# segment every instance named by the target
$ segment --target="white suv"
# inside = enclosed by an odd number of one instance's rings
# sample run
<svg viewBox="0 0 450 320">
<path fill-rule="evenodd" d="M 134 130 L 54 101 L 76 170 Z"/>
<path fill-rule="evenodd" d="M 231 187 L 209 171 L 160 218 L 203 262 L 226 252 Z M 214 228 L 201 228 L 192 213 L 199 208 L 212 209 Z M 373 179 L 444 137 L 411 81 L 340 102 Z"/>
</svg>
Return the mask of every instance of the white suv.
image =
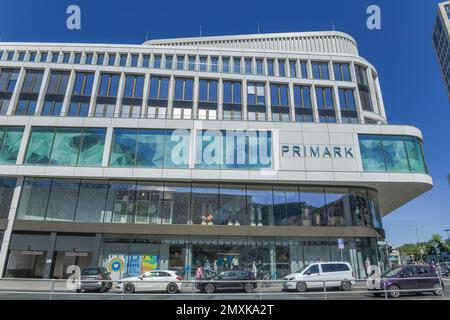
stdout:
<svg viewBox="0 0 450 320">
<path fill-rule="evenodd" d="M 340 288 L 345 291 L 349 291 L 356 282 L 352 268 L 350 264 L 345 262 L 320 262 L 307 265 L 295 272 L 284 277 L 285 282 L 282 287 L 287 290 L 296 290 L 299 292 L 304 292 L 309 289 L 316 288 L 324 288 L 324 283 L 327 288 L 335 287 Z"/>
</svg>

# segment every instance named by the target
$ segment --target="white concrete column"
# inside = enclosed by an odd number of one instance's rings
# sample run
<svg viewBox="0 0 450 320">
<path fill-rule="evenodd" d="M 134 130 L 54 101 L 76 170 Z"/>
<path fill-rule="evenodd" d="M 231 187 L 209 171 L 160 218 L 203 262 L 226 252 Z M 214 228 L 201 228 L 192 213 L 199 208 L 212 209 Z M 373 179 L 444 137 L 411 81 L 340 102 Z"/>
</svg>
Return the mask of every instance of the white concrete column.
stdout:
<svg viewBox="0 0 450 320">
<path fill-rule="evenodd" d="M 88 116 L 91 117 L 93 117 L 95 113 L 96 98 L 97 94 L 100 84 L 101 78 L 101 74 L 99 70 L 96 70 L 95 73 L 93 83 L 90 100 Z"/>
<path fill-rule="evenodd" d="M 125 75 L 123 72 L 120 74 L 120 78 L 118 87 L 116 104 L 114 113 L 114 117 L 120 118 L 121 114 L 122 99 L 124 94 L 125 83 L 126 79 Z"/>
<path fill-rule="evenodd" d="M 23 83 L 25 79 L 26 72 L 25 68 L 22 67 L 20 70 L 12 96 L 10 102 L 9 107 L 8 105 L 7 115 L 13 115 L 17 106 L 21 89 L 23 85 Z"/>
<path fill-rule="evenodd" d="M 146 116 L 146 112 L 149 95 L 150 87 L 150 74 L 146 72 L 144 80 L 144 85 L 142 99 L 141 118 L 145 118 Z"/>
<path fill-rule="evenodd" d="M 25 159 L 28 143 L 31 137 L 31 125 L 26 125 L 28 126 L 25 126 L 23 134 L 21 141 L 19 150 L 18 155 L 16 161 L 16 165 L 22 165 L 25 161 Z"/>
<path fill-rule="evenodd" d="M 244 78 L 242 81 L 242 119 L 246 121 L 248 117 L 248 108 L 247 84 L 247 79 Z"/>
<path fill-rule="evenodd" d="M 42 110 L 49 83 L 50 73 L 50 69 L 46 68 L 43 75 L 42 82 L 40 87 L 39 94 L 36 105 L 35 115 L 40 115 Z"/>
<path fill-rule="evenodd" d="M 289 82 L 288 92 L 289 96 L 288 97 L 289 101 L 289 105 L 291 122 L 295 122 L 295 110 L 294 91 L 294 86 L 292 82 Z"/>
<path fill-rule="evenodd" d="M 334 72 L 334 68 L 333 61 L 332 61 L 328 62 L 329 73 L 330 75 L 330 80 L 336 81 L 336 77 Z"/>
<path fill-rule="evenodd" d="M 76 78 L 76 74 L 75 70 L 71 70 L 66 90 L 64 99 L 60 116 L 67 116 L 68 111 L 70 102 L 71 94 L 72 93 Z"/>
<path fill-rule="evenodd" d="M 221 76 L 218 81 L 218 86 L 217 99 L 218 103 L 217 112 L 217 120 L 221 120 L 222 119 L 223 109 L 223 79 Z"/>
<path fill-rule="evenodd" d="M 200 80 L 198 76 L 196 76 L 194 77 L 193 88 L 193 96 L 192 115 L 192 119 L 198 119 L 198 113 L 199 91 L 199 87 L 200 89 L 199 82 Z"/>
<path fill-rule="evenodd" d="M 7 261 L 9 248 L 12 235 L 13 226 L 16 216 L 19 203 L 20 196 L 22 189 L 24 179 L 22 177 L 18 177 L 16 183 L 9 211 L 7 229 L 6 227 L 1 245 L 0 256 L 0 277 L 2 279 L 7 267 L 6 263 Z"/>
<path fill-rule="evenodd" d="M 312 85 L 311 88 L 311 99 L 313 114 L 314 121 L 315 123 L 319 123 L 320 122 L 320 118 L 319 116 L 317 100 L 316 91 L 315 85 Z"/>
<path fill-rule="evenodd" d="M 268 121 L 272 121 L 271 103 L 271 96 L 270 83 L 268 80 L 265 84 L 266 105 L 266 107 L 267 116 L 266 117 Z"/>
<path fill-rule="evenodd" d="M 109 166 L 110 152 L 112 149 L 113 129 L 112 127 L 108 127 L 107 130 L 105 140 L 103 155 L 102 162 L 102 167 L 107 167 Z"/>
<path fill-rule="evenodd" d="M 168 104 L 166 117 L 168 118 L 172 118 L 173 116 L 172 111 L 173 113 L 173 105 L 175 86 L 175 78 L 172 74 L 170 77 L 168 93 Z"/>
<path fill-rule="evenodd" d="M 342 123 L 342 118 L 340 102 L 339 95 L 339 91 L 337 86 L 335 84 L 333 87 L 333 99 L 335 104 L 336 122 L 338 123 Z"/>
</svg>

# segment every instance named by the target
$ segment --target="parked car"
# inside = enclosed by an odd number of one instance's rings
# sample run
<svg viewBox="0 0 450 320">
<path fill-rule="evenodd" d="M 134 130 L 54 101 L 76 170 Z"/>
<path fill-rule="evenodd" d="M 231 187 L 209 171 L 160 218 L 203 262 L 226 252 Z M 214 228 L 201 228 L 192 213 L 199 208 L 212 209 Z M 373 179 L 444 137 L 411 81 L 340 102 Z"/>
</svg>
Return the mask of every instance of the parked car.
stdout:
<svg viewBox="0 0 450 320">
<path fill-rule="evenodd" d="M 182 282 L 183 278 L 175 271 L 167 270 L 153 270 L 136 277 L 131 277 L 120 279 L 116 285 L 116 289 L 120 290 L 126 293 L 142 292 L 153 291 L 157 291 L 166 292 L 172 294 L 176 293 L 182 290 Z"/>
<path fill-rule="evenodd" d="M 76 290 L 77 292 L 88 291 L 97 291 L 102 293 L 108 291 L 112 288 L 113 284 L 109 273 L 106 268 L 102 267 L 86 267 L 81 270 L 80 288 Z"/>
<path fill-rule="evenodd" d="M 253 292 L 257 285 L 256 278 L 253 272 L 247 271 L 235 270 L 233 271 L 227 271 L 223 272 L 216 276 L 209 277 L 203 278 L 200 282 L 196 284 L 197 289 L 205 293 L 211 294 L 217 291 L 228 290 L 234 290 L 239 291 L 243 290 L 244 292 L 249 293 Z"/>
<path fill-rule="evenodd" d="M 436 272 L 441 273 L 439 274 L 443 277 L 449 277 L 449 270 L 445 267 L 446 266 L 441 264 L 440 266 L 436 268 Z"/>
<path fill-rule="evenodd" d="M 324 284 L 328 288 L 339 288 L 345 291 L 350 291 L 355 283 L 355 279 L 351 264 L 344 262 L 322 262 L 320 263 L 314 263 L 310 265 L 307 265 L 295 272 L 288 275 L 284 278 L 285 281 L 283 285 L 283 290 L 296 290 L 299 292 L 304 292 L 310 289 L 319 288 L 323 288 Z"/>
<path fill-rule="evenodd" d="M 420 294 L 425 291 L 431 292 L 435 295 L 440 295 L 442 292 L 440 281 L 436 273 L 436 270 L 429 266 L 406 265 L 397 267 L 394 268 L 381 275 L 380 279 L 375 279 L 369 280 L 367 284 L 368 290 L 372 291 L 375 296 L 383 294 L 380 290 L 384 291 L 386 287 L 388 295 L 392 298 L 397 298 L 406 293 L 413 293 Z M 407 291 L 402 293 L 402 290 L 409 290 Z"/>
</svg>

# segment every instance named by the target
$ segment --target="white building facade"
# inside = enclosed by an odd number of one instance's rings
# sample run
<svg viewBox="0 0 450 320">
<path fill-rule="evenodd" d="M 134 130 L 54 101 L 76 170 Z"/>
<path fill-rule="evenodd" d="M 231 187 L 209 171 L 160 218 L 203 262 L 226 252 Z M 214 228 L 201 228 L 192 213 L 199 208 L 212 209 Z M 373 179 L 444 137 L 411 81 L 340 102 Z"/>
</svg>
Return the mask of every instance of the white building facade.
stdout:
<svg viewBox="0 0 450 320">
<path fill-rule="evenodd" d="M 433 44 L 440 67 L 441 71 L 441 74 L 446 85 L 449 101 L 450 99 L 450 1 L 446 1 L 438 4 L 438 11 L 435 25 L 433 35 Z"/>
<path fill-rule="evenodd" d="M 410 126 L 388 125 L 376 69 L 359 55 L 355 40 L 348 35 L 334 31 L 153 40 L 140 45 L 55 44 L 41 43 L 1 43 L 0 51 L 0 275 L 6 277 L 65 278 L 68 265 L 100 265 L 108 268 L 115 279 L 157 268 L 178 270 L 189 278 L 198 265 L 216 272 L 233 269 L 251 270 L 278 279 L 306 264 L 316 261 L 346 260 L 352 264 L 359 278 L 365 277 L 367 265 L 386 266 L 386 258 L 378 243 L 384 236 L 381 218 L 433 187 L 423 155 L 421 130 Z"/>
</svg>

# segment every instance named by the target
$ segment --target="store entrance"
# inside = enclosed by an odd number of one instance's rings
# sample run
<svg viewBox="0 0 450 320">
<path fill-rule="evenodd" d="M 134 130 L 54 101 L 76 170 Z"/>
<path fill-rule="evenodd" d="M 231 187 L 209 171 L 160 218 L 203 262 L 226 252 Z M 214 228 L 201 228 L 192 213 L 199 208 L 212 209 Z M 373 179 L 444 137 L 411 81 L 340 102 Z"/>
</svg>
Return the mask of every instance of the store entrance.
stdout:
<svg viewBox="0 0 450 320">
<path fill-rule="evenodd" d="M 60 251 L 55 253 L 54 258 L 54 262 L 52 274 L 52 278 L 57 279 L 66 279 L 72 274 L 68 272 L 68 267 L 73 265 L 77 266 L 81 269 L 85 267 L 91 266 L 92 262 L 92 253 L 84 252 L 64 252 Z"/>
<path fill-rule="evenodd" d="M 47 251 L 31 251 L 11 250 L 9 256 L 6 274 L 6 278 L 43 278 L 45 269 L 45 264 L 47 255 Z"/>
</svg>

